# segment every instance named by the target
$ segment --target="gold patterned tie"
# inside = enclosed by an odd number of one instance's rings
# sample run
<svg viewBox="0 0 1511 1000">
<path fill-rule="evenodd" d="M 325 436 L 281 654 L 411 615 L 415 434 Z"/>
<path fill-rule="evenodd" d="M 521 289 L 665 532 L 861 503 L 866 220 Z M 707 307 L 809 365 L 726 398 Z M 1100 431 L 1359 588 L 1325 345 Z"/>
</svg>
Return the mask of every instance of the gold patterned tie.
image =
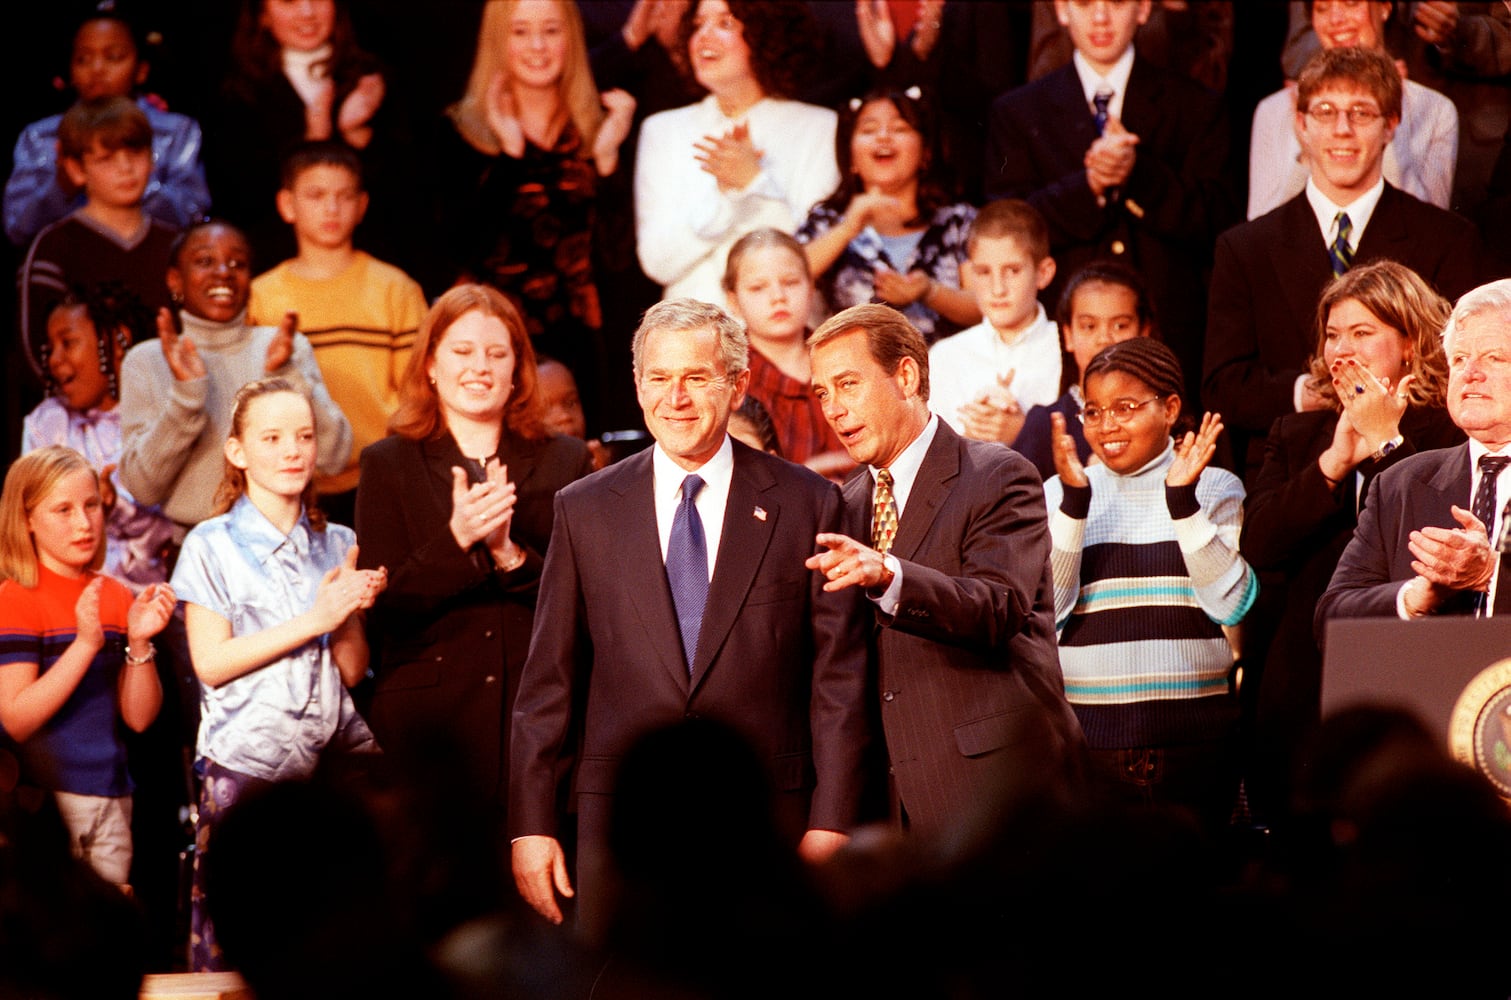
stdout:
<svg viewBox="0 0 1511 1000">
<path fill-rule="evenodd" d="M 897 531 L 898 521 L 897 509 L 892 490 L 892 474 L 884 468 L 876 472 L 876 482 L 874 494 L 872 526 L 872 548 L 884 555 L 889 552 Z"/>
</svg>

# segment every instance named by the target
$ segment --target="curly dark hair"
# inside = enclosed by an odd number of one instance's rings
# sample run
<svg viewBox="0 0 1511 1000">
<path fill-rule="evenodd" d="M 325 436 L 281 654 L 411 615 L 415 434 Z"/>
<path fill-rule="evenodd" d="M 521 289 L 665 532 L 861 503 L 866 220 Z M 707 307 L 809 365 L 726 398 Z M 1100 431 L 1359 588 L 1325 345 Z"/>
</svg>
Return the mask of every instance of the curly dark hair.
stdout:
<svg viewBox="0 0 1511 1000">
<path fill-rule="evenodd" d="M 839 116 L 835 144 L 836 160 L 841 179 L 837 188 L 822 204 L 830 210 L 843 214 L 853 198 L 864 192 L 864 185 L 854 168 L 852 150 L 854 134 L 861 114 L 867 106 L 879 101 L 889 101 L 897 110 L 900 117 L 918 133 L 922 142 L 922 158 L 919 166 L 916 199 L 918 216 L 906 223 L 910 226 L 929 225 L 935 213 L 950 202 L 948 190 L 936 175 L 938 133 L 932 109 L 924 98 L 896 88 L 878 87 L 871 90 L 857 100 L 852 100 Z"/>
<path fill-rule="evenodd" d="M 819 28 L 806 4 L 795 0 L 728 0 L 729 13 L 741 24 L 745 41 L 750 51 L 750 65 L 757 82 L 767 96 L 793 99 L 814 68 L 818 54 L 817 37 Z M 688 76 L 692 75 L 687 56 L 688 45 L 694 32 L 698 3 L 691 3 L 683 16 L 677 52 L 673 54 L 679 68 Z"/>
<path fill-rule="evenodd" d="M 106 281 L 84 285 L 74 285 L 52 308 L 52 312 L 82 307 L 96 331 L 96 346 L 101 374 L 106 374 L 110 397 L 119 400 L 119 374 L 116 353 L 122 354 L 134 343 L 150 338 L 155 334 L 153 313 L 136 294 L 117 281 Z M 39 361 L 44 374 L 45 389 L 49 395 L 57 395 L 59 390 L 50 372 L 50 344 L 44 341 L 39 350 Z"/>
</svg>

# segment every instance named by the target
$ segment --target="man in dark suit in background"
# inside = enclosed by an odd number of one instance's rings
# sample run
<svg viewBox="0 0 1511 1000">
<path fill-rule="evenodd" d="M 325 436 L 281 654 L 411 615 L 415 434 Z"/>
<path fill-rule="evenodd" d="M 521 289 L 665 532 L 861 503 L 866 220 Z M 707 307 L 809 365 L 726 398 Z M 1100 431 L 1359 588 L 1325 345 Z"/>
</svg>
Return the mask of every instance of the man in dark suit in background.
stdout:
<svg viewBox="0 0 1511 1000">
<path fill-rule="evenodd" d="M 1511 279 L 1490 283 L 1466 294 L 1455 308 L 1443 335 L 1449 367 L 1447 406 L 1451 418 L 1469 437 L 1468 445 L 1417 453 L 1383 472 L 1370 484 L 1355 532 L 1317 609 L 1316 622 L 1320 640 L 1324 621 L 1339 617 L 1420 617 L 1431 614 L 1467 614 L 1491 607 L 1511 600 L 1511 580 L 1496 577 L 1506 503 L 1511 496 Z"/>
<path fill-rule="evenodd" d="M 1214 236 L 1240 215 L 1229 179 L 1229 127 L 1219 98 L 1188 79 L 1137 58 L 1132 39 L 1151 12 L 1151 2 L 1088 3 L 1060 1 L 1053 6 L 1074 47 L 1071 64 L 998 98 L 991 110 L 984 183 L 988 199 L 1022 198 L 1038 209 L 1048 222 L 1058 277 L 1043 296 L 1052 305 L 1066 282 L 1085 264 L 1098 258 L 1119 258 L 1137 269 L 1149 286 L 1162 336 L 1178 356 L 1193 390 L 1199 374 L 1205 313 L 1204 290 Z"/>
<path fill-rule="evenodd" d="M 810 471 L 732 442 L 725 428 L 748 383 L 746 338 L 741 326 L 715 306 L 682 298 L 649 309 L 632 341 L 637 391 L 654 447 L 561 490 L 540 590 L 534 633 L 514 712 L 509 818 L 516 883 L 527 902 L 553 922 L 562 919 L 556 896 L 572 894 L 560 833 L 563 762 L 575 753 L 578 833 L 579 924 L 591 940 L 602 932 L 612 903 L 613 874 L 606 861 L 610 794 L 620 758 L 640 736 L 687 717 L 707 718 L 731 726 L 756 749 L 776 793 L 777 820 L 808 858 L 822 858 L 842 844 L 858 813 L 867 736 L 864 705 L 866 647 L 855 595 L 829 593 L 803 568 L 819 533 L 839 530 L 844 506 L 837 488 Z"/>
<path fill-rule="evenodd" d="M 1264 440 L 1274 420 L 1284 413 L 1323 408 L 1328 404 L 1306 387 L 1304 370 L 1316 342 L 1316 308 L 1323 286 L 1350 265 L 1388 257 L 1411 268 L 1450 301 L 1477 284 L 1479 240 L 1471 223 L 1386 184 L 1380 172 L 1384 154 L 1400 116 L 1402 87 L 1399 72 L 1388 56 L 1372 49 L 1336 48 L 1321 51 L 1309 61 L 1298 82 L 1296 125 L 1311 175 L 1305 191 L 1274 211 L 1225 232 L 1218 240 L 1209 298 L 1203 392 L 1207 408 L 1221 412 L 1234 440 L 1239 471 L 1254 475 L 1262 464 Z"/>
<path fill-rule="evenodd" d="M 850 534 L 819 534 L 824 551 L 807 561 L 828 592 L 862 588 L 876 614 L 880 710 L 891 767 L 894 812 L 912 831 L 929 838 L 960 837 L 973 821 L 990 823 L 994 810 L 1024 795 L 1066 788 L 1066 779 L 1077 772 L 1084 739 L 1065 700 L 1054 629 L 1047 518 L 1040 477 L 1026 459 L 1001 445 L 964 440 L 928 410 L 928 349 L 921 335 L 895 309 L 875 304 L 850 307 L 823 324 L 809 339 L 814 390 L 850 455 L 863 466 L 844 486 Z"/>
</svg>

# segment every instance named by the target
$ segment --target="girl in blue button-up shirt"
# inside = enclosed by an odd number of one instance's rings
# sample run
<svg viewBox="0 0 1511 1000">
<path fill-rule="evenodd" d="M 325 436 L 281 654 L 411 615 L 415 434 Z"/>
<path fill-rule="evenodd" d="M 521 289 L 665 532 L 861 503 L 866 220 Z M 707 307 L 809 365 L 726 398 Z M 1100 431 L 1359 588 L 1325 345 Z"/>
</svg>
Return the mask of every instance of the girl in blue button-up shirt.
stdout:
<svg viewBox="0 0 1511 1000">
<path fill-rule="evenodd" d="M 226 449 L 227 471 L 215 501 L 220 514 L 199 525 L 187 536 L 172 580 L 184 606 L 193 667 L 201 683 L 201 715 L 195 764 L 202 779 L 194 879 L 191 947 L 194 970 L 220 968 L 220 956 L 205 912 L 201 873 L 210 832 L 222 812 L 248 790 L 268 782 L 309 777 L 326 748 L 360 752 L 376 750 L 376 743 L 345 689 L 365 675 L 368 656 L 361 615 L 387 583 L 385 569 L 357 570 L 353 532 L 339 525 L 328 525 L 310 502 L 317 454 L 311 403 L 288 382 L 277 378 L 250 383 L 237 392 Z"/>
</svg>

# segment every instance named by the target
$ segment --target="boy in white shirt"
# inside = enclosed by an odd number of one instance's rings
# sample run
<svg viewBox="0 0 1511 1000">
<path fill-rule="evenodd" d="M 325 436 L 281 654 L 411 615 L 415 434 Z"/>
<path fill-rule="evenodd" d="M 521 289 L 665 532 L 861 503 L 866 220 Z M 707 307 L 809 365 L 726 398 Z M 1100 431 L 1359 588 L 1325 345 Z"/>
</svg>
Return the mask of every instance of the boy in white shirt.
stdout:
<svg viewBox="0 0 1511 1000">
<path fill-rule="evenodd" d="M 1022 426 L 1025 412 L 1034 405 L 1051 405 L 1060 395 L 1061 354 L 1057 327 L 1036 296 L 1055 278 L 1055 261 L 1049 254 L 1049 233 L 1043 216 L 1025 201 L 1010 199 L 989 203 L 976 215 L 967 240 L 968 263 L 962 270 L 962 287 L 976 296 L 984 322 L 934 344 L 929 355 L 931 384 L 930 408 L 960 434 L 973 439 L 1012 444 Z"/>
</svg>

